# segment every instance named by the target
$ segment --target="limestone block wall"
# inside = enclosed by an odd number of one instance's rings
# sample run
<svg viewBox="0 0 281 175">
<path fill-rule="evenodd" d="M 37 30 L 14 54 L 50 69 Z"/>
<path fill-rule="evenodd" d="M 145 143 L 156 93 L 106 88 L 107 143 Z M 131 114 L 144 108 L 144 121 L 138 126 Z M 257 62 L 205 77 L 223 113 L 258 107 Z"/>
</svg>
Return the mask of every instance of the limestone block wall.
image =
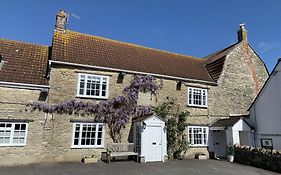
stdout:
<svg viewBox="0 0 281 175">
<path fill-rule="evenodd" d="M 33 101 L 38 101 L 40 95 L 40 91 L 19 89 L 11 88 L 6 88 L 0 87 L 0 119 L 21 119 L 34 120 L 28 123 L 28 128 L 27 141 L 26 146 L 0 146 L 0 156 L 1 160 L 0 162 L 0 166 L 7 165 L 21 164 L 34 163 L 38 162 L 41 160 L 44 148 L 44 132 L 45 114 L 40 112 L 26 112 L 26 103 Z"/>
<path fill-rule="evenodd" d="M 211 116 L 216 116 L 220 117 L 227 116 L 231 114 L 248 114 L 247 110 L 252 102 L 256 95 L 255 88 L 255 81 L 257 81 L 260 88 L 267 78 L 268 74 L 265 66 L 258 56 L 249 48 L 249 51 L 251 59 L 249 61 L 249 57 L 245 56 L 243 42 L 238 47 L 225 57 L 225 62 L 222 73 L 219 79 L 217 88 L 211 89 L 210 93 L 215 97 L 212 103 L 209 103 L 209 111 Z M 255 69 L 257 80 L 254 80 L 252 71 L 249 65 L 251 63 L 254 69 Z"/>
<path fill-rule="evenodd" d="M 132 74 L 127 74 L 124 78 L 122 83 L 117 83 L 119 72 L 113 72 L 81 69 L 77 68 L 54 67 L 51 71 L 49 98 L 49 104 L 55 104 L 60 103 L 74 99 L 99 102 L 99 99 L 80 98 L 76 97 L 78 76 L 78 73 L 84 73 L 109 76 L 109 98 L 115 97 L 121 94 L 124 88 L 129 85 L 130 81 L 134 78 Z M 72 134 L 72 123 L 70 123 L 70 118 L 82 118 L 79 116 L 71 116 L 65 115 L 61 116 L 57 115 L 53 115 L 54 119 L 50 123 L 50 135 L 47 142 L 50 143 L 49 147 L 46 151 L 46 160 L 75 160 L 79 159 L 85 155 L 96 153 L 98 156 L 103 149 L 75 149 L 71 148 Z M 176 90 L 176 81 L 174 80 L 163 79 L 163 88 L 159 90 L 156 97 L 152 97 L 146 94 L 140 94 L 139 103 L 145 105 L 152 105 L 156 106 L 161 104 L 169 98 L 176 98 L 184 110 L 187 110 L 191 113 L 187 123 L 206 126 L 214 120 L 208 116 L 209 110 L 208 108 L 196 108 L 187 106 L 187 90 L 188 86 L 205 88 L 209 90 L 217 87 L 213 86 L 195 83 L 187 83 L 182 85 L 181 90 Z M 122 135 L 123 142 L 132 141 L 132 137 L 131 122 L 123 131 Z M 106 131 L 105 144 L 112 141 L 107 131 Z M 209 94 L 208 99 L 209 103 L 212 103 L 213 96 Z M 160 82 L 159 77 L 156 82 Z M 91 117 L 87 118 L 91 120 Z M 207 151 L 206 147 L 204 151 Z"/>
</svg>

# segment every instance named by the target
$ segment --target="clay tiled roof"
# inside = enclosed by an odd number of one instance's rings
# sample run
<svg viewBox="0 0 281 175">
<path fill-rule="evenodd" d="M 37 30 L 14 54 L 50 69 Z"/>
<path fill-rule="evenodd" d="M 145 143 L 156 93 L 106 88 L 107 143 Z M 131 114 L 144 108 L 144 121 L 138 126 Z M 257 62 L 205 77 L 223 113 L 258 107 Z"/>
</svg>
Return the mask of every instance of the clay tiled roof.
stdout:
<svg viewBox="0 0 281 175">
<path fill-rule="evenodd" d="M 0 81 L 6 82 L 19 83 L 33 84 L 40 85 L 47 85 L 48 83 L 46 77 L 48 61 L 48 47 L 44 46 L 15 41 L 8 40 L 4 39 L 0 39 L 0 54 L 2 58 L 2 62 L 4 59 L 4 63 L 0 71 Z"/>
<path fill-rule="evenodd" d="M 205 67 L 206 59 L 200 59 L 189 56 L 182 55 L 135 45 L 103 38 L 79 33 L 67 30 L 65 33 L 57 32 L 54 33 L 52 52 L 52 60 L 80 64 L 127 70 L 172 76 L 183 78 L 208 81 L 213 83 L 214 81 Z"/>
</svg>

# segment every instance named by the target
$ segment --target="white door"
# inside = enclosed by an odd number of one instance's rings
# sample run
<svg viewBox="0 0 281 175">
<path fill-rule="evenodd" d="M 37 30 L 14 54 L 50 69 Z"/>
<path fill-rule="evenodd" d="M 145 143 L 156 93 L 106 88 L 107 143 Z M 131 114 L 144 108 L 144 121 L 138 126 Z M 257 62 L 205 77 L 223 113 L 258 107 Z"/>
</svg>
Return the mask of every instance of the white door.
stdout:
<svg viewBox="0 0 281 175">
<path fill-rule="evenodd" d="M 160 126 L 148 126 L 146 127 L 147 131 L 146 131 L 148 134 L 148 138 L 146 144 L 147 142 L 147 155 L 145 155 L 145 161 L 148 162 L 158 161 L 162 161 L 162 127 Z"/>
</svg>

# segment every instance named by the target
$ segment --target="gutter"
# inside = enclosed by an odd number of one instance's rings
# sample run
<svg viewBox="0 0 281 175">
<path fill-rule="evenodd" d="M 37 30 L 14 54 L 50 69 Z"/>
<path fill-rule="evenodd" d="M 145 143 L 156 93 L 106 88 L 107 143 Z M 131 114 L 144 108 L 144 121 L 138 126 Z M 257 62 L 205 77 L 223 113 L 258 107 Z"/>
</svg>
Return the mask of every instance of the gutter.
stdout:
<svg viewBox="0 0 281 175">
<path fill-rule="evenodd" d="M 38 90 L 42 92 L 48 92 L 48 91 L 50 87 L 49 85 L 40 85 L 30 84 L 22 83 L 6 82 L 0 81 L 0 87 L 14 88 L 23 89 L 34 90 Z"/>
<path fill-rule="evenodd" d="M 121 69 L 112 68 L 106 67 L 96 66 L 81 64 L 65 62 L 59 61 L 49 60 L 49 65 L 54 64 L 58 64 L 72 66 L 88 68 L 104 70 L 119 72 L 124 72 L 128 73 L 137 74 L 152 75 L 152 76 L 164 78 L 177 80 L 193 82 L 198 83 L 202 83 L 212 85 L 217 85 L 217 83 L 209 81 L 200 80 L 184 78 L 172 76 L 157 74 L 145 72 L 133 71 Z"/>
</svg>

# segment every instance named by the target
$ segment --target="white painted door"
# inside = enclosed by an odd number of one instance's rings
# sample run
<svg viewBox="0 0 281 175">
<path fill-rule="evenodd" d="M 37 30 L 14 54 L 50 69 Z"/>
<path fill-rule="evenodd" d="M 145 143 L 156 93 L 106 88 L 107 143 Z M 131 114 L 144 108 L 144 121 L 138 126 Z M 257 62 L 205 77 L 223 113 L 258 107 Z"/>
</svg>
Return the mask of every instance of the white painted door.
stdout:
<svg viewBox="0 0 281 175">
<path fill-rule="evenodd" d="M 147 131 L 146 131 L 148 134 L 148 138 L 146 144 L 147 142 L 147 155 L 145 155 L 145 158 L 146 162 L 161 161 L 162 161 L 162 130 L 161 126 L 148 126 L 146 127 Z"/>
<path fill-rule="evenodd" d="M 226 155 L 226 150 L 227 146 L 226 141 L 226 131 L 224 130 L 214 130 L 213 133 L 213 138 L 214 150 L 216 154 L 216 156 L 221 157 L 225 157 Z"/>
</svg>

